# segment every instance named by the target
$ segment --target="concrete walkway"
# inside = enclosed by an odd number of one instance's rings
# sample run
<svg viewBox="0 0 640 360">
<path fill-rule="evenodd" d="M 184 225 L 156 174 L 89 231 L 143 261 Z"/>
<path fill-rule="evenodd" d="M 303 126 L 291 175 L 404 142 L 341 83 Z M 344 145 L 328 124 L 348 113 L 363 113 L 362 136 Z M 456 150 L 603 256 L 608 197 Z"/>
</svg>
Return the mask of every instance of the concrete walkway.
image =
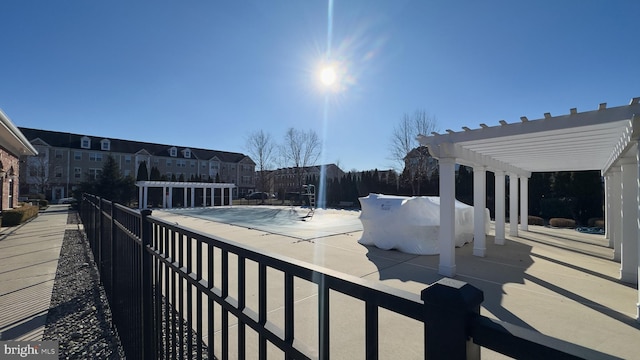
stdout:
<svg viewBox="0 0 640 360">
<path fill-rule="evenodd" d="M 0 232 L 0 340 L 38 341 L 42 339 L 52 292 L 61 248 L 67 223 L 69 205 L 51 205 L 36 218 L 19 226 L 11 227 L 1 227 Z M 78 225 L 73 225 L 76 230 Z"/>
</svg>

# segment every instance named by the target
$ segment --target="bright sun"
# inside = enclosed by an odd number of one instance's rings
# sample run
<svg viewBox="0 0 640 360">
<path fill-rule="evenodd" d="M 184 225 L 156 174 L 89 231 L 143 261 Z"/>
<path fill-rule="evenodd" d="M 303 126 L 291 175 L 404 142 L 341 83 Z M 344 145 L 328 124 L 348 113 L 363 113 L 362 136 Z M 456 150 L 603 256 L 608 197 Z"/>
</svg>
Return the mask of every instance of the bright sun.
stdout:
<svg viewBox="0 0 640 360">
<path fill-rule="evenodd" d="M 334 68 L 330 66 L 329 66 L 322 69 L 320 76 L 322 82 L 325 86 L 329 86 L 333 85 L 336 81 L 337 80 L 337 76 Z"/>
</svg>

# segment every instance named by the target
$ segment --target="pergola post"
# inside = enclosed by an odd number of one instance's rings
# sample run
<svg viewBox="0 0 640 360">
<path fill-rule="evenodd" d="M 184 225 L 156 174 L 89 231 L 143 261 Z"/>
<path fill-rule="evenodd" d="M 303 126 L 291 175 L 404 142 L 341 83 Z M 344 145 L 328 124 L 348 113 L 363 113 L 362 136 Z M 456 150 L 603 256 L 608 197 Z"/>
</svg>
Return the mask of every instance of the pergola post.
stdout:
<svg viewBox="0 0 640 360">
<path fill-rule="evenodd" d="M 494 242 L 498 245 L 504 245 L 505 241 L 505 205 L 506 201 L 505 194 L 505 171 L 495 171 L 495 238 Z"/>
<path fill-rule="evenodd" d="M 510 218 L 510 230 L 509 232 L 510 236 L 518 236 L 518 176 L 514 173 L 509 173 L 509 181 L 510 199 L 509 204 Z"/>
<path fill-rule="evenodd" d="M 185 186 L 183 189 L 183 206 L 184 208 L 188 207 L 187 205 L 187 201 L 188 187 Z"/>
<path fill-rule="evenodd" d="M 440 208 L 439 255 L 439 274 L 449 277 L 454 277 L 456 273 L 455 254 L 455 158 L 439 158 L 439 174 L 440 180 L 439 184 L 440 198 Z"/>
<path fill-rule="evenodd" d="M 167 187 L 165 186 L 163 186 L 162 189 L 163 202 L 162 203 L 163 208 L 166 208 L 167 206 Z"/>
<path fill-rule="evenodd" d="M 636 195 L 636 210 L 635 214 L 636 222 L 636 236 L 633 242 L 635 243 L 636 249 L 635 253 L 636 269 L 635 277 L 636 283 L 638 285 L 640 277 L 640 223 L 638 222 L 640 219 L 640 186 L 637 185 L 640 180 L 640 141 L 636 141 L 636 174 L 635 184 L 636 183 L 635 189 Z M 637 286 L 638 292 L 638 301 L 636 305 L 636 321 L 640 323 L 640 286 Z"/>
<path fill-rule="evenodd" d="M 611 207 L 610 209 L 611 203 L 611 174 L 606 174 L 604 177 L 604 187 L 605 193 L 604 202 L 605 200 L 604 212 L 605 238 L 609 240 L 608 246 L 613 249 L 613 239 L 611 236 L 610 228 L 611 226 L 610 217 Z"/>
<path fill-rule="evenodd" d="M 473 169 L 474 207 L 474 231 L 473 254 L 475 256 L 483 257 L 486 256 L 486 236 L 485 219 L 486 197 L 486 168 L 483 166 L 474 166 Z"/>
<path fill-rule="evenodd" d="M 138 192 L 138 208 L 141 209 L 146 208 L 146 202 L 144 202 L 144 189 L 145 191 L 146 187 L 139 187 Z"/>
<path fill-rule="evenodd" d="M 609 170 L 611 179 L 610 192 L 610 206 L 612 210 L 609 215 L 610 219 L 610 227 L 609 231 L 610 237 L 613 241 L 613 260 L 619 262 L 621 261 L 622 231 L 621 232 L 622 192 L 622 184 L 621 171 L 619 165 Z"/>
<path fill-rule="evenodd" d="M 625 162 L 621 165 L 622 183 L 622 194 L 621 198 L 622 204 L 622 221 L 621 232 L 622 244 L 621 259 L 620 280 L 629 283 L 637 283 L 638 279 L 638 200 L 638 166 L 636 160 Z"/>
<path fill-rule="evenodd" d="M 528 177 L 524 176 L 519 176 L 520 182 L 520 229 L 524 231 L 528 231 Z"/>
</svg>

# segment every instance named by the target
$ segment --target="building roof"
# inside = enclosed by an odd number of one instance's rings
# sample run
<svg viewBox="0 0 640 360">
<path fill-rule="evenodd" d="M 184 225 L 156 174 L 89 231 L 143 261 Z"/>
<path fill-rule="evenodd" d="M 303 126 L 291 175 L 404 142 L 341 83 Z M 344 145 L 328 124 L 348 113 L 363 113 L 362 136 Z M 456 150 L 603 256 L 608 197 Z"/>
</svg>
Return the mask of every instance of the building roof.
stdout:
<svg viewBox="0 0 640 360">
<path fill-rule="evenodd" d="M 145 151 L 154 156 L 159 156 L 170 157 L 170 149 L 175 147 L 177 151 L 177 158 L 206 160 L 217 159 L 222 162 L 237 163 L 248 157 L 241 153 L 239 153 L 171 145 L 116 139 L 90 135 L 85 135 L 54 131 L 25 128 L 21 127 L 20 129 L 27 139 L 31 141 L 39 139 L 54 147 L 77 149 L 83 149 L 81 146 L 81 141 L 85 136 L 91 139 L 90 150 L 101 151 L 101 141 L 106 139 L 110 141 L 110 152 L 127 153 L 134 154 L 143 151 Z M 191 157 L 187 158 L 184 152 L 187 149 L 191 151 Z"/>
<path fill-rule="evenodd" d="M 37 151 L 27 139 L 24 135 L 13 123 L 5 113 L 0 108 L 0 145 L 8 151 L 16 156 L 27 155 L 37 155 Z"/>
<path fill-rule="evenodd" d="M 463 131 L 446 130 L 445 134 L 433 133 L 429 136 L 419 135 L 418 139 L 421 145 L 428 147 L 431 154 L 436 158 L 449 157 L 455 158 L 457 163 L 470 166 L 485 166 L 490 170 L 500 170 L 527 176 L 532 172 L 599 170 L 604 174 L 625 157 L 635 157 L 636 144 L 640 127 L 640 98 L 633 98 L 629 105 L 607 108 L 605 103 L 599 105 L 598 109 L 579 113 L 575 108 L 570 110 L 569 114 L 556 116 L 546 113 L 542 119 L 530 120 L 523 116 L 518 123 L 511 123 L 501 120 L 500 125 L 491 127 L 481 123 L 478 129 L 463 127 Z"/>
</svg>

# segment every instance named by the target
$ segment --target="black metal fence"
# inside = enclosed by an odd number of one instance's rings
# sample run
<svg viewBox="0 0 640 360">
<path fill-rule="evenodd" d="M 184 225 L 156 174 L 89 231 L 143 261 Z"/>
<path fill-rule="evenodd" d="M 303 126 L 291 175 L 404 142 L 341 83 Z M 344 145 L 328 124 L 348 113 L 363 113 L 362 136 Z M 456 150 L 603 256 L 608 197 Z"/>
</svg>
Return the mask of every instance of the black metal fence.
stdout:
<svg viewBox="0 0 640 360">
<path fill-rule="evenodd" d="M 422 340 L 410 345 L 428 359 L 460 359 L 480 357 L 480 345 L 516 358 L 614 358 L 608 355 L 478 315 L 484 293 L 471 285 L 451 279 L 443 279 L 423 290 L 420 296 L 293 259 L 263 253 L 242 245 L 182 227 L 152 216 L 149 210 L 137 211 L 91 195 L 84 195 L 80 207 L 81 217 L 111 306 L 116 326 L 128 357 L 135 359 L 237 359 L 254 358 L 329 359 L 331 355 L 344 358 L 331 344 L 344 335 L 334 333 L 336 298 L 357 299 L 364 313 L 364 321 L 349 330 L 363 335 L 365 359 L 377 359 L 381 347 L 380 330 L 385 327 L 380 315 L 382 308 L 422 324 Z M 306 292 L 304 284 L 310 285 L 316 298 L 313 341 L 303 341 L 296 292 Z"/>
</svg>

